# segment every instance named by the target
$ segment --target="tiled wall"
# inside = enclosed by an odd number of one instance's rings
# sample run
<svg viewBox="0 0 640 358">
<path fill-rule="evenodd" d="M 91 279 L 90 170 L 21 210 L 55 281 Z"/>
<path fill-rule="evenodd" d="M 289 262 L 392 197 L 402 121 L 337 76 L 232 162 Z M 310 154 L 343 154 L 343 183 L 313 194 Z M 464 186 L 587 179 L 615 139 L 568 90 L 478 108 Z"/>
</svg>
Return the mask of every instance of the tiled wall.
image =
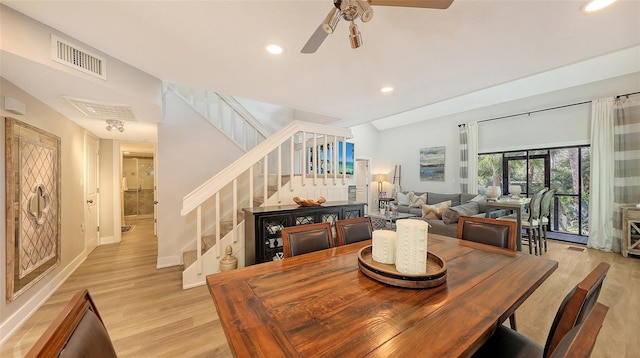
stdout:
<svg viewBox="0 0 640 358">
<path fill-rule="evenodd" d="M 123 177 L 127 177 L 127 183 L 128 189 L 124 193 L 124 216 L 137 215 L 148 215 L 153 214 L 154 208 L 154 170 L 152 158 L 134 158 L 128 157 L 123 159 Z"/>
</svg>

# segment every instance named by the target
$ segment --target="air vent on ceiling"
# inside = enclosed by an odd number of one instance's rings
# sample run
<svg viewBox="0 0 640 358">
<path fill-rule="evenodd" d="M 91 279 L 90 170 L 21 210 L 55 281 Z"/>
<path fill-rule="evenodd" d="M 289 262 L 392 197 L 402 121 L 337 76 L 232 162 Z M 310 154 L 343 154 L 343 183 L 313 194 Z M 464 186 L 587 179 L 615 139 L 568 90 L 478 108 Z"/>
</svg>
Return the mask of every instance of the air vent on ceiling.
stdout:
<svg viewBox="0 0 640 358">
<path fill-rule="evenodd" d="M 52 59 L 57 62 L 68 66 L 102 79 L 106 81 L 106 64 L 104 59 L 98 56 L 52 34 L 51 36 L 52 52 Z"/>
<path fill-rule="evenodd" d="M 120 104 L 104 103 L 83 99 L 73 98 L 64 96 L 64 98 L 83 114 L 90 118 L 97 119 L 112 120 L 135 121 L 137 120 L 130 106 Z"/>
</svg>

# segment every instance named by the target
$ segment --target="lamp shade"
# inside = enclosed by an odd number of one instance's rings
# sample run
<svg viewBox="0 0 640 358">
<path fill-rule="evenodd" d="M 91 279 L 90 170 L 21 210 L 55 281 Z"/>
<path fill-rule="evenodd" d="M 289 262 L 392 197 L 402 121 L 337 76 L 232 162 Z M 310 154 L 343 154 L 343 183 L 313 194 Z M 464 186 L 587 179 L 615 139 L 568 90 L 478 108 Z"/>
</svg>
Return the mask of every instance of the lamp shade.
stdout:
<svg viewBox="0 0 640 358">
<path fill-rule="evenodd" d="M 373 181 L 378 182 L 380 182 L 387 181 L 388 177 L 387 174 L 374 174 L 373 177 Z"/>
</svg>

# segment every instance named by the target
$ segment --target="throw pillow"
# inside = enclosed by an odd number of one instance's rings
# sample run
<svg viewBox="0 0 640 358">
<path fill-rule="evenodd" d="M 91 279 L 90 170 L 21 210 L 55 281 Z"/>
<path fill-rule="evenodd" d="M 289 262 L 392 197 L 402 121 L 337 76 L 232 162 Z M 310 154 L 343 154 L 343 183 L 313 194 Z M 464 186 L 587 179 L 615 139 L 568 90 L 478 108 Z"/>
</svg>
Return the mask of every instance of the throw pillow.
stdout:
<svg viewBox="0 0 640 358">
<path fill-rule="evenodd" d="M 425 193 L 421 195 L 417 195 L 413 192 L 409 192 L 407 195 L 410 201 L 410 207 L 414 207 L 419 208 L 426 204 L 427 198 L 427 194 Z"/>
<path fill-rule="evenodd" d="M 407 195 L 404 194 L 400 192 L 397 192 L 397 197 L 398 205 L 410 206 L 410 201 Z"/>
<path fill-rule="evenodd" d="M 476 202 L 478 205 L 479 212 L 486 212 L 486 197 L 482 195 L 477 195 L 468 202 Z"/>
<path fill-rule="evenodd" d="M 422 205 L 422 217 L 425 219 L 441 219 L 443 214 L 445 210 L 451 206 L 451 200 L 439 203 L 432 205 Z"/>
<path fill-rule="evenodd" d="M 479 213 L 479 208 L 477 203 L 472 201 L 472 202 L 467 203 L 457 206 L 448 208 L 442 215 L 442 219 L 444 224 L 453 224 L 458 222 L 460 216 L 471 216 L 475 215 Z"/>
<path fill-rule="evenodd" d="M 476 196 L 470 200 L 468 201 L 473 202 L 479 202 L 486 201 L 486 200 L 485 196 L 481 195 L 478 195 Z"/>
</svg>

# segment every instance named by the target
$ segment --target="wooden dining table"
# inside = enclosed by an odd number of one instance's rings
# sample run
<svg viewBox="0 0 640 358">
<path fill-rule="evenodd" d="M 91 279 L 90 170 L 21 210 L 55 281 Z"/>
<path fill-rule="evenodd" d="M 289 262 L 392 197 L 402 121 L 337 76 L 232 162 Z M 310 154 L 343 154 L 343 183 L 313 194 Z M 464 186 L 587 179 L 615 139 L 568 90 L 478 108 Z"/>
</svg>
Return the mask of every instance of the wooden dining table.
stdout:
<svg viewBox="0 0 640 358">
<path fill-rule="evenodd" d="M 371 244 L 371 240 L 207 276 L 207 283 L 232 352 L 237 357 L 463 357 L 471 355 L 488 339 L 497 326 L 510 316 L 559 265 L 555 261 L 494 247 L 432 234 L 428 235 L 428 251 L 441 257 L 447 265 L 447 277 L 444 283 L 435 287 L 419 289 L 397 287 L 382 283 L 363 274 L 358 267 L 358 251 Z"/>
</svg>

